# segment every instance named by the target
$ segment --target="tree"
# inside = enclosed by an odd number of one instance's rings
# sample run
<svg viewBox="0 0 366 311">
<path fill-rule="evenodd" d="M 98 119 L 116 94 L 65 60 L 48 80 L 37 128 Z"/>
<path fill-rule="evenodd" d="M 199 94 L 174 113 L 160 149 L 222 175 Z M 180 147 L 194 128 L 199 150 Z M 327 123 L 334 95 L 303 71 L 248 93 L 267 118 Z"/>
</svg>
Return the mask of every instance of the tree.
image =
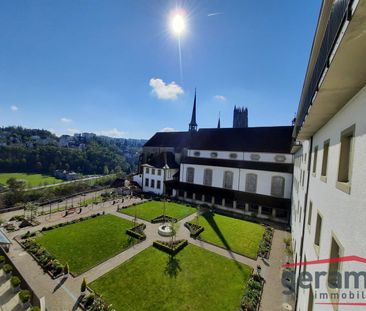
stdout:
<svg viewBox="0 0 366 311">
<path fill-rule="evenodd" d="M 81 285 L 81 292 L 84 293 L 85 293 L 87 287 L 87 283 L 86 278 L 83 278 Z"/>
<path fill-rule="evenodd" d="M 107 165 L 104 165 L 103 172 L 104 175 L 108 175 L 109 174 L 109 170 Z"/>
<path fill-rule="evenodd" d="M 35 215 L 36 217 L 36 211 L 37 213 L 38 206 L 30 202 L 28 202 L 25 206 L 24 208 L 25 212 L 30 212 L 30 220 L 32 221 L 34 217 Z"/>
</svg>

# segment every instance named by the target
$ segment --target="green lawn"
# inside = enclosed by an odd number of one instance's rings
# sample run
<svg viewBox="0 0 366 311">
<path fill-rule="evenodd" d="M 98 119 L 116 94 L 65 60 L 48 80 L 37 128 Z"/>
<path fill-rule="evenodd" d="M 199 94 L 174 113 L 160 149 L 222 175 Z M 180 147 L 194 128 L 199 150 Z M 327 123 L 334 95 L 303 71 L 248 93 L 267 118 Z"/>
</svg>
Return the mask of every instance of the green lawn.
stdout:
<svg viewBox="0 0 366 311">
<path fill-rule="evenodd" d="M 8 179 L 13 177 L 13 178 L 22 180 L 26 181 L 27 188 L 28 187 L 34 187 L 46 185 L 51 184 L 60 183 L 64 181 L 51 176 L 40 174 L 15 173 L 0 173 L 0 184 L 4 184 L 5 185 Z"/>
<path fill-rule="evenodd" d="M 121 210 L 121 212 L 129 215 L 134 216 L 136 210 L 137 217 L 149 221 L 163 214 L 163 207 L 164 203 L 161 201 L 150 201 L 144 203 L 129 207 Z M 196 212 L 196 209 L 185 205 L 171 202 L 166 202 L 166 215 L 178 219 L 178 220 L 184 218 L 192 213 Z"/>
<path fill-rule="evenodd" d="M 105 215 L 83 221 L 75 224 L 71 224 L 64 227 L 60 227 L 49 231 L 46 231 L 36 240 L 42 245 L 62 263 L 68 263 L 71 271 L 77 274 L 84 272 L 97 264 L 102 262 L 127 248 L 137 240 L 131 238 L 125 233 L 126 229 L 133 227 L 133 223 L 112 215 Z"/>
<path fill-rule="evenodd" d="M 169 255 L 152 247 L 150 247 L 90 284 L 91 288 L 103 296 L 106 301 L 111 304 L 118 311 L 155 310 L 168 311 L 224 311 L 222 310 L 233 311 L 238 309 L 245 286 L 252 268 L 193 245 L 188 245 L 170 262 Z"/>
<path fill-rule="evenodd" d="M 265 230 L 264 227 L 258 224 L 216 214 L 207 213 L 199 217 L 199 225 L 203 226 L 204 230 L 200 235 L 201 239 L 244 255 L 251 258 L 257 258 L 258 248 L 263 236 Z"/>
</svg>

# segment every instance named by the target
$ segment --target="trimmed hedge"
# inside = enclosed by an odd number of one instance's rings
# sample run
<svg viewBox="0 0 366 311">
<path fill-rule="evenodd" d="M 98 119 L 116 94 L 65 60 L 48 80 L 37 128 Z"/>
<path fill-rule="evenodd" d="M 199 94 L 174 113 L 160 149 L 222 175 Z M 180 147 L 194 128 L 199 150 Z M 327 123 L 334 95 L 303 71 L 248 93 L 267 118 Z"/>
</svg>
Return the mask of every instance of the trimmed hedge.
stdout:
<svg viewBox="0 0 366 311">
<path fill-rule="evenodd" d="M 201 233 L 204 231 L 204 227 L 188 222 L 187 221 L 184 225 L 190 232 L 190 237 L 195 238 Z"/>
<path fill-rule="evenodd" d="M 188 245 L 188 241 L 186 240 L 180 240 L 173 242 L 173 243 L 165 241 L 154 241 L 153 244 L 154 247 L 171 255 L 175 255 L 186 246 Z"/>
<path fill-rule="evenodd" d="M 128 229 L 126 230 L 126 234 L 127 234 L 134 238 L 138 239 L 142 241 L 146 239 L 146 236 L 144 232 L 143 231 L 146 227 L 146 225 L 144 224 L 140 224 L 130 229 Z"/>
<path fill-rule="evenodd" d="M 30 301 L 31 297 L 31 292 L 28 290 L 21 290 L 19 293 L 19 297 L 22 303 L 25 303 Z"/>
<path fill-rule="evenodd" d="M 166 215 L 164 216 L 165 215 L 161 215 L 151 220 L 151 223 L 159 223 L 172 222 L 176 223 L 177 221 L 177 219 Z"/>
</svg>

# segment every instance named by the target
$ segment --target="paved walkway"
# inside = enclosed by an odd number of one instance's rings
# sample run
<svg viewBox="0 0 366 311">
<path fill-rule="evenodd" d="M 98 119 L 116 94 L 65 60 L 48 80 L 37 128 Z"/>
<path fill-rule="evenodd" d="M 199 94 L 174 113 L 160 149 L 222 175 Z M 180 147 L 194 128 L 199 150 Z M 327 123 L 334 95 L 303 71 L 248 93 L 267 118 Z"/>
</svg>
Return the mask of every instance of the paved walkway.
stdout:
<svg viewBox="0 0 366 311">
<path fill-rule="evenodd" d="M 76 303 L 80 293 L 80 285 L 84 277 L 91 282 L 120 265 L 153 244 L 153 241 L 158 240 L 171 239 L 158 236 L 158 228 L 160 224 L 155 224 L 139 219 L 139 223 L 145 223 L 146 227 L 145 232 L 147 237 L 145 241 L 139 243 L 80 275 L 77 277 L 60 278 L 56 280 L 52 280 L 40 267 L 27 252 L 25 252 L 15 241 L 9 253 L 13 262 L 17 267 L 27 281 L 33 288 L 38 297 L 45 297 L 47 306 L 49 311 L 79 310 Z M 178 226 L 177 239 L 187 239 L 189 243 L 196 245 L 214 253 L 247 265 L 255 269 L 259 263 L 262 267 L 262 273 L 266 280 L 262 301 L 261 310 L 265 311 L 270 310 L 282 310 L 281 306 L 283 302 L 288 302 L 282 294 L 281 275 L 281 265 L 284 261 L 283 242 L 283 238 L 288 233 L 281 231 L 275 231 L 270 259 L 266 263 L 261 259 L 255 260 L 232 252 L 228 250 L 197 239 L 191 238 L 188 230 L 184 227 L 184 223 L 193 220 L 196 216 L 196 212 L 179 221 Z M 127 206 L 140 201 L 140 199 L 134 198 L 125 200 L 123 204 L 119 199 L 115 205 L 110 202 L 96 206 L 84 208 L 81 214 L 72 214 L 66 217 L 62 217 L 63 212 L 55 213 L 51 218 L 48 216 L 41 216 L 37 218 L 42 224 L 31 229 L 32 231 L 41 229 L 45 225 L 55 224 L 104 211 L 124 219 L 133 220 L 133 217 L 116 211 L 118 206 Z M 30 229 L 26 228 L 9 235 L 12 237 L 24 233 Z"/>
<path fill-rule="evenodd" d="M 0 311 L 19 311 L 24 310 L 20 304 L 20 300 L 17 293 L 14 293 L 10 283 L 10 279 L 7 279 L 2 269 L 0 271 Z"/>
</svg>

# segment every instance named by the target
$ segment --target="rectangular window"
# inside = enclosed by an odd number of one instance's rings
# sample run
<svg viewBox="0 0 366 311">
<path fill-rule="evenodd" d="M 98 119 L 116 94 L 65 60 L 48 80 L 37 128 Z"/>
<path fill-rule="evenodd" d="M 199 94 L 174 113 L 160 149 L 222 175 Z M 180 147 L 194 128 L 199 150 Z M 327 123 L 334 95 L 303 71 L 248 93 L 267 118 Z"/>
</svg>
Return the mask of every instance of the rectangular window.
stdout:
<svg viewBox="0 0 366 311">
<path fill-rule="evenodd" d="M 159 180 L 157 180 L 157 187 L 155 188 L 160 189 L 161 187 L 161 181 Z"/>
<path fill-rule="evenodd" d="M 308 219 L 308 223 L 309 227 L 311 225 L 312 211 L 312 202 L 311 200 L 309 204 Z"/>
<path fill-rule="evenodd" d="M 148 166 L 145 170 L 146 174 L 149 174 L 149 169 Z"/>
<path fill-rule="evenodd" d="M 149 185 L 149 180 L 147 177 L 145 180 L 145 186 L 148 187 Z"/>
<path fill-rule="evenodd" d="M 155 180 L 151 179 L 150 186 L 152 188 L 156 187 L 155 186 Z"/>
<path fill-rule="evenodd" d="M 273 176 L 271 182 L 271 195 L 274 196 L 279 197 L 283 197 L 284 195 L 285 178 L 281 176 Z"/>
<path fill-rule="evenodd" d="M 322 226 L 322 218 L 318 213 L 317 215 L 316 228 L 315 235 L 314 244 L 319 247 L 320 245 L 321 230 Z"/>
<path fill-rule="evenodd" d="M 155 169 L 152 169 L 152 175 L 155 175 Z"/>
<path fill-rule="evenodd" d="M 246 179 L 245 190 L 246 192 L 250 192 L 255 193 L 257 189 L 257 175 L 255 174 L 250 173 L 246 175 Z"/>
<path fill-rule="evenodd" d="M 355 130 L 355 126 L 351 126 L 351 127 L 347 129 L 342 132 L 340 141 L 341 143 L 341 148 L 340 153 L 338 173 L 337 184 L 337 188 L 348 193 L 350 192 L 351 169 L 352 165 L 353 151 L 352 153 L 353 148 L 354 134 Z"/>
<path fill-rule="evenodd" d="M 321 175 L 322 177 L 326 177 L 327 175 L 328 157 L 330 143 L 329 139 L 328 141 L 324 142 L 323 151 L 322 166 L 321 171 Z"/>
<path fill-rule="evenodd" d="M 338 284 L 337 285 L 338 276 L 337 278 L 337 273 L 339 273 L 340 267 L 340 262 L 331 262 L 330 264 L 329 262 L 328 281 L 328 285 L 332 288 L 336 288 Z M 333 236 L 332 238 L 331 245 L 330 258 L 336 258 L 341 257 L 341 248 Z"/>
<path fill-rule="evenodd" d="M 203 184 L 207 186 L 211 186 L 212 184 L 212 173 L 213 173 L 212 169 L 205 169 L 204 171 Z"/>
<path fill-rule="evenodd" d="M 193 183 L 194 181 L 194 168 L 192 167 L 188 167 L 186 171 L 186 182 L 189 183 Z"/>
<path fill-rule="evenodd" d="M 312 173 L 315 174 L 316 174 L 317 161 L 318 147 L 319 146 L 315 146 L 314 150 L 313 165 Z"/>
<path fill-rule="evenodd" d="M 157 170 L 157 174 L 160 176 L 161 176 L 161 170 L 159 170 L 161 169 Z"/>
<path fill-rule="evenodd" d="M 233 187 L 233 172 L 229 171 L 225 171 L 224 173 L 223 188 L 230 189 L 234 188 Z"/>
</svg>

